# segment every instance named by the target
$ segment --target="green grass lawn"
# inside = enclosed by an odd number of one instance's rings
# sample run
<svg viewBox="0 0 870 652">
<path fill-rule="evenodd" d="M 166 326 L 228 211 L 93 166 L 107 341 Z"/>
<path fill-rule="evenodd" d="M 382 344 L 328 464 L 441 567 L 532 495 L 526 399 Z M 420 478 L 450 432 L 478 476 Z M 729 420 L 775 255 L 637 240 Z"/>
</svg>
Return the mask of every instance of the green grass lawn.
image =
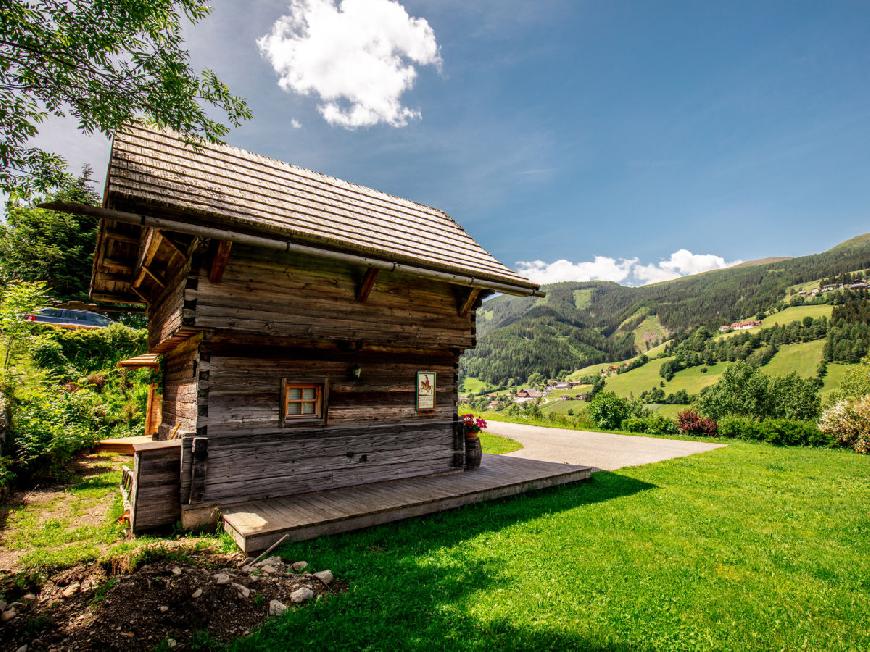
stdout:
<svg viewBox="0 0 870 652">
<path fill-rule="evenodd" d="M 725 448 L 686 458 L 594 475 L 590 481 L 355 533 L 284 546 L 279 553 L 288 560 L 304 559 L 317 568 L 330 568 L 349 590 L 270 620 L 257 634 L 236 643 L 237 650 L 279 650 L 291 642 L 313 649 L 636 650 L 870 650 L 870 513 L 870 458 L 843 451 L 785 448 L 732 440 Z"/>
<path fill-rule="evenodd" d="M 625 373 L 612 375 L 605 381 L 605 388 L 620 396 L 627 397 L 632 395 L 636 397 L 642 392 L 658 386 L 663 379 L 659 374 L 659 369 L 664 362 L 673 358 L 668 357 L 652 360 L 642 366 Z"/>
<path fill-rule="evenodd" d="M 476 394 L 482 391 L 486 391 L 492 389 L 492 386 L 486 382 L 476 378 L 468 377 L 465 378 L 461 389 L 461 393 L 466 394 Z"/>
<path fill-rule="evenodd" d="M 503 454 L 513 452 L 523 448 L 521 443 L 513 439 L 492 433 L 480 432 L 479 436 L 483 452 L 490 454 Z"/>
<path fill-rule="evenodd" d="M 142 536 L 127 541 L 124 527 L 117 522 L 123 511 L 120 489 L 122 464 L 132 465 L 132 458 L 109 454 L 93 454 L 79 457 L 72 466 L 69 482 L 15 494 L 1 508 L 3 527 L 0 531 L 0 555 L 5 569 L 26 570 L 64 567 L 95 560 L 134 554 L 148 547 L 164 544 L 168 539 Z M 174 538 L 176 544 L 200 548 L 234 549 L 234 545 L 227 535 L 206 534 L 201 536 L 179 536 Z"/>
<path fill-rule="evenodd" d="M 681 404 L 648 404 L 647 407 L 658 414 L 669 418 L 676 419 L 677 415 L 681 412 L 691 408 L 691 405 Z"/>
<path fill-rule="evenodd" d="M 805 378 L 810 378 L 816 376 L 819 363 L 821 362 L 825 341 L 820 339 L 808 342 L 782 345 L 770 361 L 761 368 L 762 373 L 772 376 L 784 376 L 793 372 Z"/>
<path fill-rule="evenodd" d="M 582 400 L 569 400 L 565 401 L 557 400 L 548 403 L 542 406 L 542 411 L 546 413 L 565 415 L 567 415 L 570 409 L 573 415 L 578 415 L 586 410 L 587 402 Z"/>
<path fill-rule="evenodd" d="M 847 373 L 851 369 L 858 366 L 854 364 L 838 363 L 829 363 L 827 366 L 827 373 L 823 379 L 823 385 L 819 395 L 824 403 L 831 393 L 839 388 Z"/>
<path fill-rule="evenodd" d="M 680 371 L 675 374 L 671 381 L 667 382 L 663 389 L 667 393 L 672 393 L 683 389 L 692 395 L 699 393 L 703 388 L 716 383 L 727 368 L 732 363 L 728 362 L 718 362 L 717 364 L 706 366 L 707 372 L 702 371 L 705 367 L 701 366 L 691 367 Z"/>
</svg>

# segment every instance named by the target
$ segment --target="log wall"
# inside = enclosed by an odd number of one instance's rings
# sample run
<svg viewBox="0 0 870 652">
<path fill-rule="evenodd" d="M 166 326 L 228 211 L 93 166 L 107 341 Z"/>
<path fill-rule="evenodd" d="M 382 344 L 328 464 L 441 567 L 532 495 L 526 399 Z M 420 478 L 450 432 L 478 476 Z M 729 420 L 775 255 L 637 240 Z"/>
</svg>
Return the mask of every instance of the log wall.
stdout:
<svg viewBox="0 0 870 652">
<path fill-rule="evenodd" d="M 136 445 L 134 452 L 133 484 L 131 490 L 131 510 L 130 515 L 131 529 L 135 534 L 170 527 L 180 519 L 180 504 L 178 498 L 180 491 L 179 465 L 180 461 L 180 442 L 149 442 Z"/>
<path fill-rule="evenodd" d="M 179 324 L 200 331 L 202 339 L 167 354 L 163 436 L 176 425 L 182 433 L 180 492 L 182 504 L 196 507 L 272 497 L 392 479 L 461 469 L 463 442 L 456 429 L 457 374 L 460 351 L 474 344 L 474 309 L 460 315 L 469 290 L 391 272 L 379 272 L 364 301 L 358 300 L 365 269 L 235 246 L 219 283 L 210 281 L 208 260 L 192 266 L 185 283 Z M 323 424 L 285 422 L 281 424 L 281 381 L 323 383 L 328 393 Z M 416 409 L 416 375 L 421 370 L 437 372 L 436 409 L 419 413 Z M 355 366 L 362 370 L 359 378 L 352 377 Z"/>
<path fill-rule="evenodd" d="M 163 356 L 163 394 L 162 421 L 158 430 L 158 439 L 176 438 L 179 432 L 195 431 L 197 425 L 198 403 L 199 348 L 200 338 L 193 338 L 183 343 Z"/>
</svg>

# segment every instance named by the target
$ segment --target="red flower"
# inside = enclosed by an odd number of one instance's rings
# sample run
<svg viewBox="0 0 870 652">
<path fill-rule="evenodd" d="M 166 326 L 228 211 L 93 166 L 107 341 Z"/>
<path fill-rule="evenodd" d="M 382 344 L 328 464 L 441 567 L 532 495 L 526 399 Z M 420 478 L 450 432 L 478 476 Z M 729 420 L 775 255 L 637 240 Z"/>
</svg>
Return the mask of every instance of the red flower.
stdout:
<svg viewBox="0 0 870 652">
<path fill-rule="evenodd" d="M 487 424 L 485 420 L 480 418 L 476 419 L 476 424 L 479 429 L 485 429 L 487 428 Z"/>
</svg>

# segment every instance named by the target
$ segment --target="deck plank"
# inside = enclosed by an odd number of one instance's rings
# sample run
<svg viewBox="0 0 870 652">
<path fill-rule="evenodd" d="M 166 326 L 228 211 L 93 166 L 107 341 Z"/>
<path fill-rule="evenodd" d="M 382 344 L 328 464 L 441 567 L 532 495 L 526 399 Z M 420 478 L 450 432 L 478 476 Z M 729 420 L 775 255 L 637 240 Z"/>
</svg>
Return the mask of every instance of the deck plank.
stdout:
<svg viewBox="0 0 870 652">
<path fill-rule="evenodd" d="M 592 468 L 484 454 L 484 460 L 479 471 L 408 478 L 257 501 L 229 506 L 223 511 L 223 519 L 228 532 L 246 553 L 262 550 L 286 535 L 289 540 L 298 541 L 372 526 L 412 517 L 434 513 L 481 501 L 501 498 L 533 490 L 581 481 L 591 476 Z"/>
</svg>

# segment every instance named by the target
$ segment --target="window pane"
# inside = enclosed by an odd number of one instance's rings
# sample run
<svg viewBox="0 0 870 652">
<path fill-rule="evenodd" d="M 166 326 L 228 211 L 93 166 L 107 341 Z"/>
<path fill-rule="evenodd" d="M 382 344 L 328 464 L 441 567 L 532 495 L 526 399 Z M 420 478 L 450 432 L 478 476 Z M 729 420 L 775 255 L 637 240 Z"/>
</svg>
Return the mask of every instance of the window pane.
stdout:
<svg viewBox="0 0 870 652">
<path fill-rule="evenodd" d="M 314 403 L 303 403 L 302 405 L 304 414 L 314 414 L 315 412 L 315 407 Z"/>
<path fill-rule="evenodd" d="M 289 403 L 287 406 L 287 415 L 297 415 L 301 414 L 301 405 L 303 404 L 297 403 Z"/>
<path fill-rule="evenodd" d="M 288 391 L 288 399 L 300 399 L 301 397 L 302 390 L 298 388 L 290 388 Z"/>
<path fill-rule="evenodd" d="M 302 398 L 307 399 L 314 399 L 315 397 L 315 389 L 313 388 L 306 388 L 302 390 Z"/>
</svg>

